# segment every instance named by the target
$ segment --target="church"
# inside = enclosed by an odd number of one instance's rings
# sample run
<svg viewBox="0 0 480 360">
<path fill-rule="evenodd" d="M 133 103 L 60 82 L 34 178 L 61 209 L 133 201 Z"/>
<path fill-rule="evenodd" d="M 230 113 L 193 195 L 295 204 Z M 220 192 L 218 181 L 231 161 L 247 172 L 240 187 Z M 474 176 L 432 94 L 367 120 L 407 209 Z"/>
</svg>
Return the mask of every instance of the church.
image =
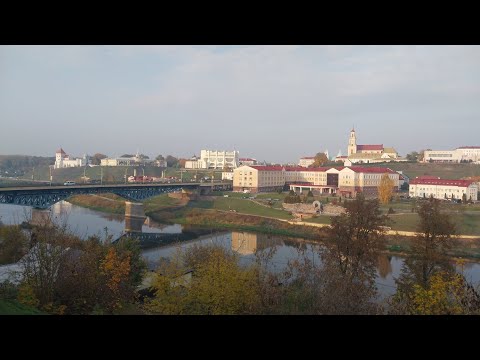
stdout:
<svg viewBox="0 0 480 360">
<path fill-rule="evenodd" d="M 383 144 L 371 144 L 363 145 L 357 144 L 357 139 L 355 129 L 353 128 L 350 133 L 347 151 L 348 156 L 339 156 L 334 160 L 344 162 L 346 165 L 358 163 L 369 163 L 392 162 L 400 162 L 407 161 L 406 159 L 400 157 L 395 149 L 391 147 L 384 147 Z"/>
</svg>

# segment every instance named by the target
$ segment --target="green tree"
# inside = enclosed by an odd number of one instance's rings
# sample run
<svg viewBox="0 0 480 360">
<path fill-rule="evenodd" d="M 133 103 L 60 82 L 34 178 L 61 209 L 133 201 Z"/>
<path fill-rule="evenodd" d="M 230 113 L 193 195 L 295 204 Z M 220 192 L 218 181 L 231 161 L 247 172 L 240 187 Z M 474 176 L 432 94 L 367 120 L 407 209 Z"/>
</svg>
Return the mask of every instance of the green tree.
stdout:
<svg viewBox="0 0 480 360">
<path fill-rule="evenodd" d="M 154 159 L 157 160 L 164 160 L 166 159 L 162 156 L 164 155 L 159 154 L 161 155 L 159 155 Z"/>
<path fill-rule="evenodd" d="M 174 167 L 178 164 L 178 160 L 177 158 L 170 155 L 167 155 L 166 160 L 168 168 L 169 167 Z"/>
<path fill-rule="evenodd" d="M 95 153 L 91 158 L 90 160 L 92 165 L 99 165 L 101 164 L 101 160 L 107 158 L 107 155 L 99 153 Z"/>
</svg>

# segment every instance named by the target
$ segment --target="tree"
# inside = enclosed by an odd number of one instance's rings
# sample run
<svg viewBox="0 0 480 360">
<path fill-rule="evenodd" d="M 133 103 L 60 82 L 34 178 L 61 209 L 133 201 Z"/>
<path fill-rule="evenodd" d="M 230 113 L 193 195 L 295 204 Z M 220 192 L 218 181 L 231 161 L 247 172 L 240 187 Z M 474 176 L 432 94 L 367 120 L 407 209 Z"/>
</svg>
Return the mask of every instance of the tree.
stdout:
<svg viewBox="0 0 480 360">
<path fill-rule="evenodd" d="M 412 152 L 406 155 L 407 160 L 410 161 L 417 161 L 419 157 L 419 153 L 415 151 Z"/>
<path fill-rule="evenodd" d="M 418 234 L 415 239 L 411 241 L 410 247 L 412 254 L 405 259 L 400 276 L 396 281 L 397 287 L 397 291 L 395 295 L 392 299 L 392 305 L 394 310 L 401 313 L 412 313 L 415 302 L 416 285 L 428 290 L 430 278 L 439 271 L 445 271 L 453 273 L 454 269 L 448 257 L 448 252 L 452 247 L 454 243 L 453 236 L 456 230 L 452 217 L 448 213 L 444 213 L 440 201 L 431 197 L 428 200 L 422 202 L 418 208 L 418 212 L 420 220 L 416 230 Z"/>
<path fill-rule="evenodd" d="M 2 226 L 0 224 L 0 265 L 5 264 L 14 263 L 18 261 L 27 251 L 27 247 L 28 241 L 26 236 L 20 227 L 16 225 Z"/>
<path fill-rule="evenodd" d="M 154 159 L 157 160 L 164 160 L 166 159 L 162 156 L 164 155 L 159 154 L 161 155 L 159 155 Z"/>
<path fill-rule="evenodd" d="M 101 163 L 101 159 L 105 159 L 108 156 L 100 153 L 96 153 L 91 157 L 91 161 L 92 165 L 100 165 Z"/>
<path fill-rule="evenodd" d="M 466 193 L 463 193 L 462 198 L 462 203 L 465 204 L 467 203 L 467 197 Z"/>
<path fill-rule="evenodd" d="M 193 246 L 182 253 L 178 253 L 168 265 L 161 268 L 154 283 L 154 288 L 156 292 L 155 298 L 147 304 L 147 309 L 155 313 L 166 314 L 199 314 L 206 315 L 229 314 L 250 314 L 255 313 L 260 300 L 259 296 L 258 269 L 254 264 L 247 267 L 239 265 L 239 256 L 231 252 L 220 245 L 202 245 Z M 187 268 L 193 270 L 193 276 L 189 278 L 185 277 Z"/>
<path fill-rule="evenodd" d="M 181 168 L 185 168 L 185 164 L 187 160 L 188 159 L 182 159 L 184 158 L 178 160 L 178 166 Z"/>
<path fill-rule="evenodd" d="M 329 160 L 326 155 L 325 153 L 320 152 L 316 154 L 314 158 L 314 163 L 308 166 L 311 167 L 318 167 L 322 166 L 326 163 L 330 161 Z"/>
<path fill-rule="evenodd" d="M 341 313 L 368 313 L 375 312 L 376 307 L 372 301 L 376 295 L 375 283 L 377 259 L 380 253 L 385 247 L 385 238 L 384 227 L 388 220 L 386 216 L 381 214 L 378 199 L 366 200 L 362 194 L 358 194 L 355 200 L 345 203 L 346 214 L 331 218 L 331 225 L 328 229 L 328 250 L 323 254 L 322 259 L 325 266 L 327 284 L 326 289 L 326 294 L 338 294 L 335 298 L 327 297 L 333 309 L 327 312 L 336 313 L 340 310 L 334 305 L 336 301 L 341 303 Z"/>
<path fill-rule="evenodd" d="M 167 167 L 176 167 L 174 166 L 178 164 L 178 159 L 170 155 L 167 155 L 166 159 L 167 165 Z"/>
<path fill-rule="evenodd" d="M 393 194 L 394 188 L 394 181 L 390 178 L 388 174 L 384 174 L 382 177 L 380 184 L 378 187 L 378 191 L 380 202 L 383 204 L 388 204 L 390 201 Z"/>
</svg>

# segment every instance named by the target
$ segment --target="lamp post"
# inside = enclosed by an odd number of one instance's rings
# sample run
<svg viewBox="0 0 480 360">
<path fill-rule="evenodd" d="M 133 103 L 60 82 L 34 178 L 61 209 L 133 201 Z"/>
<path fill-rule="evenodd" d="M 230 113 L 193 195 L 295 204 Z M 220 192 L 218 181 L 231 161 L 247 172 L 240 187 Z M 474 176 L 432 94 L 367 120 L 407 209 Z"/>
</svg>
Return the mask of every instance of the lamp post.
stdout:
<svg viewBox="0 0 480 360">
<path fill-rule="evenodd" d="M 49 166 L 50 178 L 50 186 L 52 186 L 52 165 Z"/>
<path fill-rule="evenodd" d="M 83 177 L 84 181 L 84 185 L 86 182 L 86 165 L 84 168 L 84 173 Z"/>
<path fill-rule="evenodd" d="M 101 169 L 101 185 L 103 185 L 103 167 L 99 168 Z"/>
<path fill-rule="evenodd" d="M 127 184 L 127 175 L 128 167 L 126 167 L 125 170 L 125 184 Z"/>
<path fill-rule="evenodd" d="M 142 178 L 142 182 L 144 185 L 145 177 L 145 171 L 144 170 L 146 169 L 142 168 L 142 175 L 143 173 Z"/>
</svg>

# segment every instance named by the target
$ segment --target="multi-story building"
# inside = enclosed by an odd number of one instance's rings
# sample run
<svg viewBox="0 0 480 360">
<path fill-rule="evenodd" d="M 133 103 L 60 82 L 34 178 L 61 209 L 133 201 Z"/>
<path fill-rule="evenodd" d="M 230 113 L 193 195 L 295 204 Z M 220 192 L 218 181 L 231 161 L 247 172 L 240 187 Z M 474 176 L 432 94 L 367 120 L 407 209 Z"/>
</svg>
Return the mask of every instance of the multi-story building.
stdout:
<svg viewBox="0 0 480 360">
<path fill-rule="evenodd" d="M 198 169 L 223 169 L 225 166 L 233 169 L 238 167 L 239 163 L 239 152 L 234 150 L 235 151 L 221 151 L 201 150 L 200 157 L 199 159 L 195 157 L 185 162 L 185 168 Z"/>
<path fill-rule="evenodd" d="M 399 180 L 400 174 L 388 168 L 378 167 L 331 167 L 313 168 L 293 167 L 271 166 L 242 166 L 234 170 L 233 183 L 233 187 L 234 191 L 249 191 L 253 193 L 260 192 L 275 191 L 287 185 L 293 190 L 298 191 L 309 190 L 324 194 L 334 194 L 338 193 L 344 196 L 355 196 L 360 192 L 369 195 L 376 195 L 383 175 L 386 174 L 393 180 L 395 190 L 399 189 Z"/>
<path fill-rule="evenodd" d="M 56 158 L 54 166 L 55 169 L 62 168 L 75 167 L 79 167 L 86 166 L 87 162 L 86 156 L 85 154 L 83 158 L 71 158 L 66 154 L 62 148 L 60 148 L 60 149 L 56 151 Z"/>
<path fill-rule="evenodd" d="M 463 146 L 465 147 L 460 147 L 453 150 L 426 150 L 424 153 L 424 162 L 454 162 L 458 163 L 463 161 L 468 162 L 480 162 L 480 146 Z"/>
<path fill-rule="evenodd" d="M 249 166 L 253 165 L 257 165 L 257 161 L 256 159 L 248 158 L 239 158 L 239 165 L 245 165 Z"/>
<path fill-rule="evenodd" d="M 142 158 L 138 153 L 132 157 L 127 157 L 109 158 L 101 159 L 101 166 L 160 166 L 161 161 L 146 159 Z"/>
<path fill-rule="evenodd" d="M 409 194 L 412 197 L 425 197 L 427 198 L 432 196 L 437 199 L 462 199 L 465 193 L 468 200 L 478 201 L 478 193 L 479 189 L 478 184 L 471 180 L 454 180 L 444 179 L 428 176 L 421 177 L 418 177 L 410 181 Z"/>
<path fill-rule="evenodd" d="M 307 167 L 311 165 L 315 162 L 315 157 L 301 157 L 299 161 L 298 166 L 303 167 Z"/>
</svg>

